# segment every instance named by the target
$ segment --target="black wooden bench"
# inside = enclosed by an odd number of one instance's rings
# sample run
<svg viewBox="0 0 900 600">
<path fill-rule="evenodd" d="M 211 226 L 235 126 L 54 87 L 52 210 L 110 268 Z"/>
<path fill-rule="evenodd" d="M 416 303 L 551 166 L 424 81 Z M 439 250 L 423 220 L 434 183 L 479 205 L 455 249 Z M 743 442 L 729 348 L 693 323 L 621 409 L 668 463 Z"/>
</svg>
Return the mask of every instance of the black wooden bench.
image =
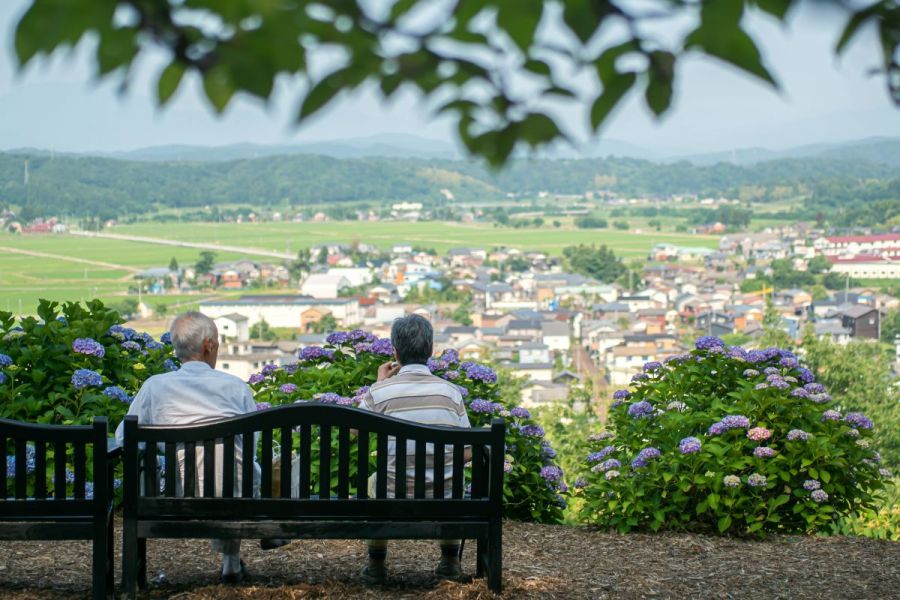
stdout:
<svg viewBox="0 0 900 600">
<path fill-rule="evenodd" d="M 90 426 L 63 426 L 32 424 L 0 419 L 0 447 L 6 456 L 15 457 L 7 465 L 8 471 L 0 481 L 0 540 L 75 540 L 88 539 L 93 541 L 92 587 L 94 599 L 103 599 L 114 590 L 112 504 L 112 456 L 118 449 L 108 445 L 106 417 L 96 417 Z M 52 475 L 48 484 L 48 471 L 52 456 Z M 87 458 L 89 448 L 93 457 L 90 463 Z M 9 474 L 13 482 L 11 491 L 8 484 Z"/>
<path fill-rule="evenodd" d="M 498 593 L 501 589 L 502 498 L 505 422 L 496 418 L 489 430 L 426 426 L 349 407 L 309 403 L 285 406 L 198 426 L 143 426 L 133 417 L 126 417 L 124 429 L 123 591 L 131 599 L 146 582 L 146 538 L 186 538 L 455 539 L 477 539 L 476 561 L 478 577 L 487 573 L 489 588 Z M 452 456 L 452 486 L 446 491 L 444 479 L 437 477 L 430 495 L 426 495 L 426 444 L 432 444 L 435 465 Z M 246 452 L 236 461 L 236 438 L 241 448 L 258 447 L 261 497 L 253 496 L 253 480 L 239 474 L 252 472 L 255 453 Z M 390 498 L 387 485 L 389 437 L 396 439 L 396 486 Z M 292 454 L 300 463 L 299 482 L 291 480 Z M 369 494 L 368 477 L 377 473 L 373 498 Z M 471 448 L 471 469 L 465 469 L 466 446 Z M 184 474 L 172 468 L 183 455 Z M 221 497 L 216 497 L 215 480 L 218 472 Z M 414 483 L 407 494 L 407 472 Z M 414 451 L 407 457 L 407 443 L 414 445 Z M 286 458 L 280 462 L 272 458 L 275 453 Z M 203 475 L 202 489 L 197 480 L 200 471 Z M 271 484 L 280 477 L 277 490 Z M 292 486 L 300 492 L 292 497 Z"/>
</svg>

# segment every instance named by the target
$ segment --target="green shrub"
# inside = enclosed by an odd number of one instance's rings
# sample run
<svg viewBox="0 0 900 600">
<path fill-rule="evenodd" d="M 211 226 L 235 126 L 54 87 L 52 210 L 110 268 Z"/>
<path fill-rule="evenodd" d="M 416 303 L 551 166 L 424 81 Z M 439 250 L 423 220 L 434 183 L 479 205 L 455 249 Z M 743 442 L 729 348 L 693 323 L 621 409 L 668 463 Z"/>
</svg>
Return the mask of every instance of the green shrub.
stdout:
<svg viewBox="0 0 900 600">
<path fill-rule="evenodd" d="M 494 417 L 501 416 L 507 420 L 504 501 L 505 516 L 513 519 L 546 523 L 561 521 L 564 501 L 561 495 L 566 489 L 561 469 L 552 461 L 556 454 L 544 438 L 544 430 L 532 420 L 528 411 L 504 401 L 497 386 L 497 377 L 493 370 L 483 365 L 460 360 L 455 350 L 446 350 L 440 357 L 433 358 L 427 363 L 433 373 L 456 384 L 464 396 L 472 426 L 487 426 Z M 389 341 L 359 330 L 349 332 L 338 332 L 328 335 L 326 347 L 307 347 L 300 351 L 300 363 L 284 367 L 269 366 L 249 379 L 257 401 L 266 403 L 263 407 L 302 401 L 310 401 L 356 406 L 375 379 L 378 365 L 391 358 L 393 350 Z M 350 464 L 351 476 L 355 475 L 355 464 Z M 357 450 L 353 439 L 351 453 Z M 338 477 L 335 469 L 331 479 Z M 317 481 L 314 472 L 310 480 Z M 315 442 L 312 452 L 317 452 Z"/>
<path fill-rule="evenodd" d="M 745 351 L 736 347 L 727 348 L 719 338 L 701 337 L 691 353 L 663 363 L 649 362 L 633 380 L 632 390 L 616 391 L 611 409 L 610 430 L 592 438 L 597 450 L 588 456 L 586 476 L 575 484 L 584 502 L 580 515 L 585 522 L 626 532 L 635 529 L 663 529 L 713 531 L 731 534 L 761 534 L 767 532 L 810 532 L 826 529 L 838 518 L 859 514 L 875 506 L 874 493 L 883 488 L 888 472 L 879 468 L 879 455 L 870 444 L 872 422 L 859 412 L 842 415 L 830 406 L 831 399 L 809 370 L 801 368 L 792 352 L 775 349 Z"/>
</svg>

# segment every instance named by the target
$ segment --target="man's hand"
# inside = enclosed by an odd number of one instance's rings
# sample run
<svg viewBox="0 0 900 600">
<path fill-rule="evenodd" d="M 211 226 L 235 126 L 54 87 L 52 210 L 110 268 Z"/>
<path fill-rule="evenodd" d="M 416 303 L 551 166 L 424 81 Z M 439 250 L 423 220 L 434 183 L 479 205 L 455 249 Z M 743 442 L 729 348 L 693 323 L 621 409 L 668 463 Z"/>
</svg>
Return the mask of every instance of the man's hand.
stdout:
<svg viewBox="0 0 900 600">
<path fill-rule="evenodd" d="M 395 375 L 399 372 L 400 368 L 399 363 L 390 361 L 380 365 L 377 371 L 377 381 L 383 381 Z"/>
</svg>

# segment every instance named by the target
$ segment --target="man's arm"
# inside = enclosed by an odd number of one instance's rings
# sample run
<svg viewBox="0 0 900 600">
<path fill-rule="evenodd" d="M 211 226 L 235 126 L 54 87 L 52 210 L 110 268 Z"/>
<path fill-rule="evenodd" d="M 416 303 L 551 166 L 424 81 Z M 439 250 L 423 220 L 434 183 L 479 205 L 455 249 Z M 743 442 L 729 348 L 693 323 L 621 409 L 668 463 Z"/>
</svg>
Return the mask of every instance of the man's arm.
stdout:
<svg viewBox="0 0 900 600">
<path fill-rule="evenodd" d="M 125 416 L 132 415 L 137 415 L 139 422 L 149 423 L 150 419 L 148 414 L 150 403 L 150 394 L 148 382 L 145 382 L 135 396 Z M 116 427 L 115 437 L 119 445 L 124 445 L 124 420 Z"/>
</svg>

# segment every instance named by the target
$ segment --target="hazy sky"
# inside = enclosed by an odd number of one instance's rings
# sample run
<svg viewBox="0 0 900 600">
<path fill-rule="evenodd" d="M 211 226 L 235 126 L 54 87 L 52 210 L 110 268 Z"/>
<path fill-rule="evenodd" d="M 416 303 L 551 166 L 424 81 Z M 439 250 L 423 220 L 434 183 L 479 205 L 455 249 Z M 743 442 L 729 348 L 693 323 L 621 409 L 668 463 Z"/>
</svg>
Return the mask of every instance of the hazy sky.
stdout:
<svg viewBox="0 0 900 600">
<path fill-rule="evenodd" d="M 432 121 L 411 94 L 387 105 L 367 91 L 345 99 L 299 130 L 289 126 L 297 105 L 296 86 L 282 81 L 270 105 L 242 97 L 218 118 L 202 98 L 197 80 L 182 86 L 174 102 L 161 111 L 154 106 L 155 80 L 162 64 L 158 53 L 140 60 L 135 81 L 126 95 L 118 95 L 114 84 L 95 81 L 90 44 L 82 44 L 77 51 L 36 62 L 23 73 L 17 73 L 12 54 L 13 25 L 29 0 L 3 0 L 0 4 L 0 150 L 21 147 L 53 148 L 66 151 L 121 150 L 164 144 L 220 145 L 241 142 L 269 144 L 296 143 L 387 133 L 406 133 L 449 141 L 453 127 L 448 121 Z M 879 52 L 873 35 L 854 44 L 843 58 L 836 59 L 832 50 L 844 21 L 836 14 L 810 3 L 795 14 L 788 29 L 768 17 L 754 17 L 750 25 L 762 47 L 767 63 L 784 86 L 780 93 L 713 61 L 697 58 L 684 62 L 673 109 L 660 123 L 651 117 L 636 94 L 616 114 L 603 135 L 648 147 L 683 152 L 699 152 L 750 146 L 777 148 L 816 142 L 846 140 L 878 135 L 900 135 L 900 111 L 890 104 L 882 79 L 864 74 L 876 65 Z M 583 115 L 573 115 L 569 121 L 577 127 Z"/>
</svg>

